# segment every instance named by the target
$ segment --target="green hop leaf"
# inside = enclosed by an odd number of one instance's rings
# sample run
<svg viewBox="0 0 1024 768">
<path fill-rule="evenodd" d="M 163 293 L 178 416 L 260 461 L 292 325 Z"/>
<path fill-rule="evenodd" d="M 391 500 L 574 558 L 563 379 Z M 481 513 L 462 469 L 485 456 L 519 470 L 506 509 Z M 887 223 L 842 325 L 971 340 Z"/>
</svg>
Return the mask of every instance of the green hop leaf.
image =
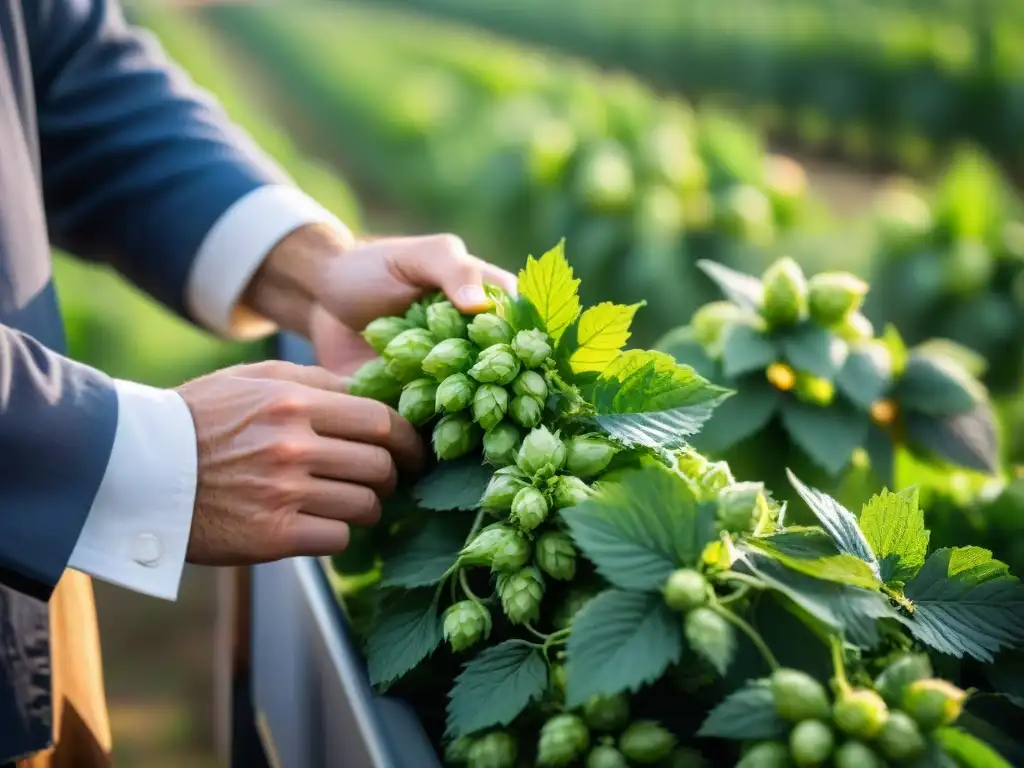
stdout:
<svg viewBox="0 0 1024 768">
<path fill-rule="evenodd" d="M 540 606 L 544 591 L 544 584 L 542 576 L 536 568 L 527 567 L 514 574 L 499 574 L 497 581 L 497 591 L 506 617 L 514 624 L 523 624 L 535 622 L 540 617 Z"/>
<path fill-rule="evenodd" d="M 395 317 L 383 317 L 371 321 L 362 332 L 362 336 L 378 354 L 382 353 L 389 343 L 402 332 L 413 327 L 413 324 L 403 318 Z"/>
<path fill-rule="evenodd" d="M 557 606 L 554 612 L 552 620 L 553 626 L 557 629 L 565 629 L 570 627 L 574 618 L 590 601 L 596 597 L 597 593 L 589 589 L 570 589 L 569 593 Z"/>
<path fill-rule="evenodd" d="M 624 756 L 616 749 L 612 746 L 603 744 L 599 744 L 590 751 L 587 757 L 586 768 L 629 768 L 629 765 Z"/>
<path fill-rule="evenodd" d="M 458 310 L 449 301 L 442 301 L 430 305 L 426 310 L 426 318 L 427 328 L 436 339 L 441 340 L 452 338 L 465 338 L 467 323 Z"/>
<path fill-rule="evenodd" d="M 478 357 L 476 362 L 469 370 L 469 375 L 481 383 L 487 383 L 503 385 L 510 384 L 520 372 L 520 362 L 513 352 L 511 347 L 506 344 L 497 344 L 483 350 Z"/>
<path fill-rule="evenodd" d="M 584 704 L 582 712 L 586 724 L 592 731 L 603 732 L 616 732 L 625 726 L 629 720 L 630 708 L 628 696 L 623 693 L 609 696 L 593 696 Z"/>
<path fill-rule="evenodd" d="M 354 396 L 363 397 L 387 403 L 393 403 L 399 396 L 402 390 L 402 382 L 391 374 L 388 370 L 386 361 L 379 358 L 364 363 L 352 376 L 347 391 Z"/>
<path fill-rule="evenodd" d="M 764 680 L 748 681 L 745 686 L 730 694 L 710 712 L 697 733 L 698 737 L 720 738 L 744 741 L 778 739 L 784 737 L 789 729 L 789 724 L 778 715 L 773 705 L 773 697 L 769 683 Z"/>
<path fill-rule="evenodd" d="M 403 388 L 399 403 L 398 410 L 401 416 L 414 425 L 421 426 L 431 419 L 435 413 L 435 401 L 437 386 L 432 379 L 421 378 L 412 381 Z"/>
<path fill-rule="evenodd" d="M 575 577 L 577 553 L 571 539 L 568 535 L 558 531 L 549 531 L 544 533 L 537 539 L 535 547 L 535 558 L 538 565 L 543 571 L 556 580 L 570 581 Z"/>
<path fill-rule="evenodd" d="M 436 344 L 421 361 L 421 367 L 424 372 L 438 380 L 442 381 L 455 374 L 469 371 L 476 358 L 476 349 L 469 341 L 459 338 L 448 338 Z"/>
<path fill-rule="evenodd" d="M 544 522 L 549 512 L 549 505 L 543 494 L 531 485 L 521 489 L 516 495 L 512 503 L 510 519 L 519 526 L 521 530 L 532 531 Z"/>
<path fill-rule="evenodd" d="M 537 368 L 551 355 L 552 349 L 547 334 L 539 330 L 533 329 L 518 332 L 514 338 L 511 345 L 514 352 L 527 368 Z"/>
<path fill-rule="evenodd" d="M 873 690 L 865 689 L 857 689 L 840 695 L 833 707 L 833 719 L 837 727 L 848 735 L 869 740 L 878 735 L 887 720 L 888 708 L 881 696 Z"/>
<path fill-rule="evenodd" d="M 443 634 L 445 639 L 450 645 L 453 651 L 458 652 L 464 651 L 482 640 L 486 640 L 490 635 L 492 624 L 491 617 L 486 607 L 480 603 L 470 600 L 464 600 L 455 603 L 446 610 L 443 616 Z"/>
<path fill-rule="evenodd" d="M 511 511 L 513 501 L 517 493 L 529 484 L 529 478 L 516 467 L 505 467 L 495 472 L 488 484 L 480 501 L 480 506 L 486 511 L 499 513 Z"/>
<path fill-rule="evenodd" d="M 369 636 L 366 641 L 366 652 L 370 682 L 374 685 L 389 683 L 403 676 L 433 652 L 442 640 L 441 623 L 438 619 L 436 600 L 432 599 L 433 589 L 409 591 L 390 595 L 383 600 L 375 615 Z"/>
<path fill-rule="evenodd" d="M 784 327 L 796 324 L 807 314 L 808 288 L 806 278 L 798 263 L 789 257 L 782 257 L 769 266 L 762 276 L 764 294 L 761 313 L 771 327 Z"/>
<path fill-rule="evenodd" d="M 509 409 L 509 412 L 513 420 L 521 426 L 527 429 L 531 429 L 539 425 L 542 419 L 543 409 L 543 403 L 536 398 L 526 395 L 519 395 L 513 399 Z"/>
<path fill-rule="evenodd" d="M 753 530 L 757 522 L 768 510 L 768 503 L 763 491 L 763 483 L 743 482 L 733 484 L 721 490 L 718 494 L 717 520 L 722 529 L 734 534 L 747 534 Z"/>
<path fill-rule="evenodd" d="M 916 681 L 931 677 L 933 673 L 931 662 L 927 655 L 906 653 L 899 656 L 891 662 L 887 666 L 875 680 L 874 685 L 876 689 L 890 707 L 899 707 L 902 702 L 904 693 L 910 684 Z"/>
<path fill-rule="evenodd" d="M 556 509 L 567 509 L 581 504 L 591 496 L 593 491 L 583 480 L 571 475 L 561 475 L 553 478 L 553 499 Z"/>
<path fill-rule="evenodd" d="M 536 476 L 542 473 L 553 474 L 564 466 L 566 458 L 566 449 L 565 445 L 558 435 L 551 433 L 544 425 L 533 429 L 525 438 L 517 455 L 516 460 L 519 467 L 530 476 Z"/>
<path fill-rule="evenodd" d="M 840 322 L 850 314 L 859 309 L 869 289 L 868 283 L 848 272 L 824 272 L 811 277 L 808 281 L 810 315 L 813 320 L 823 326 L 830 326 Z"/>
<path fill-rule="evenodd" d="M 508 394 L 504 387 L 492 384 L 482 384 L 475 392 L 472 406 L 473 420 L 485 430 L 493 428 L 501 422 L 508 408 Z"/>
<path fill-rule="evenodd" d="M 930 536 L 924 521 L 924 512 L 920 509 L 918 489 L 912 488 L 899 493 L 893 493 L 883 488 L 881 493 L 874 496 L 863 506 L 859 520 L 859 525 L 869 546 L 880 562 L 880 575 L 882 580 L 887 583 L 893 580 L 908 581 L 925 563 Z"/>
<path fill-rule="evenodd" d="M 710 593 L 710 586 L 705 578 L 696 570 L 685 568 L 673 571 L 666 582 L 663 591 L 665 602 L 672 610 L 688 611 L 706 604 Z"/>
<path fill-rule="evenodd" d="M 468 768 L 515 768 L 516 763 L 517 749 L 516 741 L 510 734 L 503 732 L 493 732 L 485 735 L 475 741 L 470 749 L 467 762 Z"/>
<path fill-rule="evenodd" d="M 953 684 L 941 679 L 932 678 L 914 681 L 907 687 L 902 700 L 901 709 L 912 717 L 923 731 L 932 731 L 940 727 L 953 724 L 961 714 L 968 693 Z"/>
<path fill-rule="evenodd" d="M 727 671 L 735 653 L 736 641 L 733 629 L 727 620 L 710 608 L 699 607 L 687 613 L 684 623 L 685 634 L 691 648 L 710 663 L 722 676 Z"/>
<path fill-rule="evenodd" d="M 480 429 L 468 418 L 461 414 L 449 414 L 442 417 L 435 426 L 432 435 L 432 443 L 436 456 L 441 460 L 452 460 L 465 455 L 480 443 L 481 436 Z"/>
<path fill-rule="evenodd" d="M 832 730 L 826 723 L 819 720 L 804 720 L 796 725 L 790 735 L 790 751 L 794 764 L 799 768 L 814 768 L 825 764 L 834 751 L 835 741 Z"/>
<path fill-rule="evenodd" d="M 776 741 L 763 741 L 752 746 L 743 756 L 737 764 L 735 768 L 790 768 L 789 751 L 787 744 Z"/>
<path fill-rule="evenodd" d="M 619 749 L 628 759 L 645 765 L 656 763 L 669 756 L 676 743 L 676 738 L 672 733 L 656 722 L 647 720 L 632 722 L 621 735 L 619 739 Z"/>
<path fill-rule="evenodd" d="M 618 451 L 617 447 L 607 439 L 597 435 L 582 435 L 572 438 L 566 442 L 566 471 L 580 478 L 588 478 L 597 476 L 605 470 Z"/>
<path fill-rule="evenodd" d="M 436 341 L 432 335 L 426 330 L 421 328 L 412 328 L 398 334 L 385 348 L 382 355 L 387 364 L 387 371 L 395 378 L 405 383 L 415 378 L 420 374 L 422 365 L 425 359 L 435 347 Z"/>
<path fill-rule="evenodd" d="M 513 424 L 506 420 L 496 425 L 485 433 L 483 439 L 483 450 L 484 456 L 488 463 L 499 468 L 507 467 L 514 464 L 515 456 L 521 441 L 519 429 Z"/>
<path fill-rule="evenodd" d="M 773 673 L 770 679 L 772 695 L 776 712 L 783 718 L 792 722 L 815 719 L 822 720 L 828 719 L 831 714 L 831 708 L 826 690 L 819 682 L 804 672 L 793 669 L 780 669 Z"/>
<path fill-rule="evenodd" d="M 460 553 L 461 562 L 472 565 L 490 566 L 493 572 L 514 572 L 525 566 L 530 557 L 531 549 L 529 542 L 519 531 L 503 524 L 495 524 L 482 530 Z"/>
<path fill-rule="evenodd" d="M 542 726 L 538 746 L 537 765 L 546 768 L 558 768 L 569 765 L 584 753 L 590 744 L 590 733 L 581 718 L 572 714 L 560 714 L 550 719 Z"/>
<path fill-rule="evenodd" d="M 480 348 L 485 349 L 498 344 L 510 344 L 513 338 L 513 329 L 505 320 L 492 313 L 483 313 L 475 316 L 468 326 L 467 331 L 470 340 Z"/>
<path fill-rule="evenodd" d="M 472 401 L 476 387 L 476 383 L 463 373 L 455 373 L 443 379 L 437 389 L 435 400 L 435 412 L 456 413 L 469 407 Z"/>
<path fill-rule="evenodd" d="M 836 768 L 885 768 L 885 763 L 872 748 L 862 742 L 854 741 L 847 741 L 836 750 L 833 760 Z"/>
<path fill-rule="evenodd" d="M 895 761 L 908 761 L 920 756 L 926 749 L 926 742 L 916 722 L 907 714 L 898 710 L 890 711 L 888 720 L 877 738 L 877 746 L 887 759 Z"/>
<path fill-rule="evenodd" d="M 535 398 L 542 403 L 548 398 L 548 388 L 543 376 L 535 371 L 527 370 L 523 370 L 516 378 L 513 382 L 512 387 L 513 393 L 518 396 L 527 396 Z"/>
</svg>

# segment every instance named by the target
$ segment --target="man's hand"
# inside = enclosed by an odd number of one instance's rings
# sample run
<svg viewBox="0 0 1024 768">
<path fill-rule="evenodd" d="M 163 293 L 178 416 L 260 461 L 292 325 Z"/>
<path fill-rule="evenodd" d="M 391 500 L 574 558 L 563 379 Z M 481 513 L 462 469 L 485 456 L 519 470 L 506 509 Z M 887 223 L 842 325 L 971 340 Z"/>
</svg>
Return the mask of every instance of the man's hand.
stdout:
<svg viewBox="0 0 1024 768">
<path fill-rule="evenodd" d="M 373 319 L 390 314 L 401 314 L 418 298 L 440 288 L 457 308 L 468 313 L 482 311 L 489 306 L 482 284 L 491 282 L 513 293 L 516 281 L 512 275 L 469 254 L 461 240 L 453 235 L 383 238 L 357 244 L 349 233 L 318 224 L 304 227 L 281 241 L 256 275 L 242 302 L 252 310 L 312 339 L 322 366 L 339 373 L 349 373 L 375 354 L 357 333 Z"/>
<path fill-rule="evenodd" d="M 189 382 L 177 389 L 192 411 L 198 441 L 198 479 L 195 509 L 187 557 L 190 562 L 211 565 L 244 565 L 295 556 L 327 555 L 341 551 L 349 544 L 349 524 L 370 525 L 379 521 L 382 499 L 394 491 L 399 471 L 417 471 L 423 459 L 422 444 L 413 427 L 388 406 L 341 393 L 344 380 L 322 368 L 301 366 L 275 361 L 229 368 Z"/>
</svg>

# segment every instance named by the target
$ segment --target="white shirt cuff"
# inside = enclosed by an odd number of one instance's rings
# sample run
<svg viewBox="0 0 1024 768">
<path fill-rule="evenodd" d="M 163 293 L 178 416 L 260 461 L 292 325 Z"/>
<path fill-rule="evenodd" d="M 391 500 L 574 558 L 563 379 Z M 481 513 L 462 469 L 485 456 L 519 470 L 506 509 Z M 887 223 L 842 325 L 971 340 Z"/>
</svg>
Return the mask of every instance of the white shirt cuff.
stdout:
<svg viewBox="0 0 1024 768">
<path fill-rule="evenodd" d="M 236 201 L 216 222 L 204 239 L 193 263 L 186 285 L 186 307 L 194 319 L 213 332 L 223 337 L 238 340 L 253 340 L 273 333 L 277 328 L 272 322 L 238 306 L 242 294 L 259 267 L 276 244 L 299 227 L 313 223 L 324 223 L 344 228 L 340 221 L 318 203 L 295 187 L 283 185 L 268 185 L 256 189 Z"/>
<path fill-rule="evenodd" d="M 197 451 L 195 430 L 190 410 L 178 393 L 117 380 L 118 418 L 113 446 L 107 468 L 68 565 L 95 578 L 170 601 L 177 597 L 191 529 L 197 482 Z"/>
</svg>

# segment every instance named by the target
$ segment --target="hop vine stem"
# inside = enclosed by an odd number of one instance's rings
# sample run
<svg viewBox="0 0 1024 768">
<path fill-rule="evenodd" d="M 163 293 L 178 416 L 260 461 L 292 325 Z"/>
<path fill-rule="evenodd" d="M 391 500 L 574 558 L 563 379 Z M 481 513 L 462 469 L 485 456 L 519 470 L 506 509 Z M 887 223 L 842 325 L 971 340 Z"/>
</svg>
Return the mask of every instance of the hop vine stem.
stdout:
<svg viewBox="0 0 1024 768">
<path fill-rule="evenodd" d="M 759 651 L 773 673 L 781 667 L 774 655 L 757 631 L 747 622 L 732 611 L 718 603 L 714 603 L 710 607 L 723 618 L 735 626 L 747 636 Z"/>
<path fill-rule="evenodd" d="M 835 681 L 838 691 L 842 694 L 847 694 L 851 689 L 847 676 L 845 666 L 843 643 L 842 639 L 834 635 L 830 637 L 830 644 L 832 660 L 835 674 Z"/>
</svg>

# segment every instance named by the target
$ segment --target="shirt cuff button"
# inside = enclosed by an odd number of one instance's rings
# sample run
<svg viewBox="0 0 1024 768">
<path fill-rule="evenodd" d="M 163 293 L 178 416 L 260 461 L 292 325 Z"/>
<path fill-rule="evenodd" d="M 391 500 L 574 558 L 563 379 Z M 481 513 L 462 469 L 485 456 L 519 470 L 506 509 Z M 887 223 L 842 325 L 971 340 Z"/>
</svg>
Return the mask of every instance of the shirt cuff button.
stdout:
<svg viewBox="0 0 1024 768">
<path fill-rule="evenodd" d="M 144 566 L 151 567 L 155 567 L 158 563 L 162 554 L 162 546 L 160 541 L 155 535 L 149 534 L 141 534 L 136 539 L 133 550 L 133 557 L 136 562 Z"/>
</svg>

